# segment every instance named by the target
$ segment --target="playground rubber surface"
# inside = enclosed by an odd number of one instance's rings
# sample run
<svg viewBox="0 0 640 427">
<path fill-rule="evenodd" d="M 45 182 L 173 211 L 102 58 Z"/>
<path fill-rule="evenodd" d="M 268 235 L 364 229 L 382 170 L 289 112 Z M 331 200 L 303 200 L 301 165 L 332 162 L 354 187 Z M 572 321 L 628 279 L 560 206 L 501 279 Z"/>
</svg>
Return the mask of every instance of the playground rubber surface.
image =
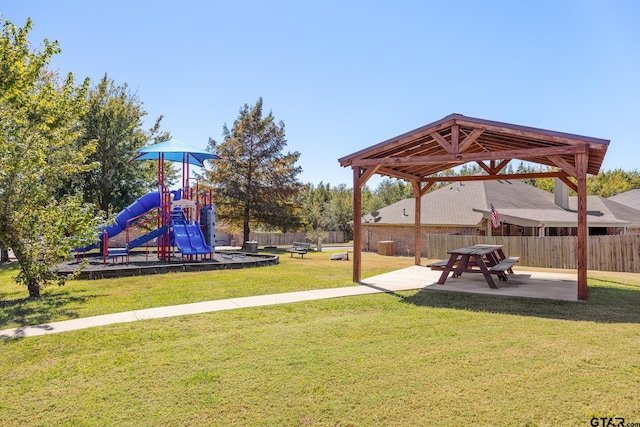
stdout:
<svg viewBox="0 0 640 427">
<path fill-rule="evenodd" d="M 138 251 L 129 253 L 128 262 L 126 256 L 115 258 L 108 258 L 105 263 L 101 255 L 97 254 L 92 254 L 61 264 L 57 270 L 63 273 L 70 273 L 78 269 L 83 261 L 86 264 L 77 278 L 82 279 L 96 279 L 155 274 L 161 274 L 170 272 L 193 271 L 201 271 L 225 269 L 235 269 L 274 265 L 279 263 L 279 256 L 269 254 L 257 254 L 235 251 L 216 252 L 212 259 L 191 259 L 177 255 L 172 256 L 171 261 L 165 261 L 158 259 L 155 252 Z"/>
</svg>

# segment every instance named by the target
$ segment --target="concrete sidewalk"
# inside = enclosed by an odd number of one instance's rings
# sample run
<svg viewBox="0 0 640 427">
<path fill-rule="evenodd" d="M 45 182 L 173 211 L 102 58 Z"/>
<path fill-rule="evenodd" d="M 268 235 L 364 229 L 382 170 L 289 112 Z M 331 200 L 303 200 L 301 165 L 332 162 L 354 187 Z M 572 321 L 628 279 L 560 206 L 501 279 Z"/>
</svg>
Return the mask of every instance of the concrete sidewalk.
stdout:
<svg viewBox="0 0 640 427">
<path fill-rule="evenodd" d="M 421 289 L 491 295 L 492 296 L 536 298 L 556 300 L 576 301 L 577 280 L 575 274 L 523 271 L 509 276 L 508 282 L 498 282 L 499 289 L 490 289 L 482 276 L 466 274 L 458 278 L 449 278 L 444 285 L 435 284 L 442 273 L 422 266 L 413 266 L 361 280 L 363 285 L 347 287 L 305 291 L 227 299 L 146 309 L 77 319 L 31 326 L 26 326 L 0 331 L 0 339 L 17 338 L 57 333 L 92 327 L 142 320 L 237 309 L 360 295 Z"/>
<path fill-rule="evenodd" d="M 140 320 L 164 318 L 169 317 L 246 308 L 341 297 L 416 289 L 423 287 L 424 283 L 385 283 L 385 287 L 381 288 L 374 286 L 360 285 L 348 287 L 315 290 L 228 299 L 154 308 L 89 317 L 31 326 L 24 326 L 0 331 L 0 339 L 19 338 L 51 334 L 118 323 L 132 322 Z"/>
</svg>

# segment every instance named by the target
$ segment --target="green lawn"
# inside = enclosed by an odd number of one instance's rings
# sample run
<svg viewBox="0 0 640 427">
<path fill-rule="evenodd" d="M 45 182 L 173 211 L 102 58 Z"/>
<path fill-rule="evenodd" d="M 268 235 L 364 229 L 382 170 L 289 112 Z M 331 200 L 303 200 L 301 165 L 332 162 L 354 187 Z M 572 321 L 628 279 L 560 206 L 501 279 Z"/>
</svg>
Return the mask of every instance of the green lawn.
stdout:
<svg viewBox="0 0 640 427">
<path fill-rule="evenodd" d="M 584 304 L 423 291 L 369 295 L 136 322 L 39 337 L 0 341 L 3 378 L 0 390 L 0 425 L 139 426 L 179 425 L 360 426 L 472 425 L 589 426 L 592 417 L 624 417 L 627 423 L 640 422 L 640 275 L 591 274 L 589 300 Z M 257 269 L 168 275 L 77 283 L 48 290 L 46 298 L 59 301 L 32 306 L 41 318 L 60 319 L 125 309 L 257 293 L 350 285 L 350 263 L 325 261 L 326 255 L 316 254 L 302 260 L 282 258 L 282 265 Z M 4 326 L 17 323 L 8 319 L 14 311 L 29 320 L 29 302 L 10 301 L 26 291 L 6 283 L 9 272 L 0 273 Z M 413 259 L 365 255 L 364 274 L 369 275 L 412 264 Z"/>
<path fill-rule="evenodd" d="M 10 280 L 17 272 L 11 268 L 0 268 L 0 329 L 126 311 L 171 305 L 239 297 L 345 286 L 352 286 L 352 262 L 330 261 L 330 253 L 307 253 L 303 259 L 277 250 L 268 253 L 280 254 L 280 265 L 247 269 L 181 273 L 98 280 L 74 280 L 62 287 L 48 287 L 42 292 L 43 298 L 37 301 L 29 300 L 26 287 L 15 284 Z M 414 259 L 405 257 L 387 257 L 382 264 L 377 255 L 364 254 L 363 267 L 366 277 L 413 265 Z"/>
</svg>

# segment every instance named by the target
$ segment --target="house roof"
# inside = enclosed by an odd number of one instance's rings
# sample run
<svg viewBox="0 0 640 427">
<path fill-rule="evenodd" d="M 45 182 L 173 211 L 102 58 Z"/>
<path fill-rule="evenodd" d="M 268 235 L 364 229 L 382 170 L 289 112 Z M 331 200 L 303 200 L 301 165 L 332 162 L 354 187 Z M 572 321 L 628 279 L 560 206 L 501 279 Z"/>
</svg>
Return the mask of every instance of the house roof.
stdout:
<svg viewBox="0 0 640 427">
<path fill-rule="evenodd" d="M 629 227 L 640 228 L 640 210 L 623 204 L 616 201 L 599 196 L 589 196 L 587 203 L 588 210 L 594 210 L 603 212 L 608 211 L 614 217 L 619 220 L 629 222 Z M 571 209 L 577 210 L 577 198 L 572 196 L 569 200 Z"/>
<path fill-rule="evenodd" d="M 459 114 L 452 114 L 439 120 L 339 159 L 341 167 L 374 167 L 377 174 L 419 182 L 428 182 L 431 175 L 447 169 L 470 162 L 522 160 L 559 168 L 571 176 L 577 176 L 576 154 L 583 153 L 587 154 L 586 174 L 598 174 L 609 144 L 608 140 L 511 124 L 469 117 Z M 499 170 L 488 166 L 485 169 L 495 176 Z"/>
<path fill-rule="evenodd" d="M 635 189 L 620 194 L 609 197 L 608 199 L 616 202 L 638 210 L 640 210 L 640 189 Z"/>
<path fill-rule="evenodd" d="M 501 221 L 516 225 L 526 226 L 575 227 L 577 223 L 577 197 L 569 197 L 569 209 L 564 209 L 554 203 L 554 194 L 516 180 L 499 180 L 497 181 L 474 181 L 452 184 L 429 193 L 421 198 L 421 224 L 431 226 L 460 227 L 480 227 L 483 218 L 491 218 L 491 205 L 498 211 Z M 588 196 L 587 201 L 587 224 L 592 227 L 640 227 L 640 211 L 636 210 L 598 196 Z M 414 225 L 415 199 L 411 198 L 402 200 L 363 217 L 364 224 L 391 225 Z"/>
</svg>

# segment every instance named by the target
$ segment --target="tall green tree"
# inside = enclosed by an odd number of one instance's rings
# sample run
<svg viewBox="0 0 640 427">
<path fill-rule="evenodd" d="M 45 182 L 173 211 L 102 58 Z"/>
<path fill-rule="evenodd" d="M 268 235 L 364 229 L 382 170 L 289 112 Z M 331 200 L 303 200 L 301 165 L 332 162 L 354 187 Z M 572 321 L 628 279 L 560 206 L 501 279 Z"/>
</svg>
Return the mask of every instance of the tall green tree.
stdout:
<svg viewBox="0 0 640 427">
<path fill-rule="evenodd" d="M 331 221 L 327 212 L 331 200 L 330 193 L 330 185 L 321 182 L 317 187 L 310 183 L 305 185 L 302 200 L 302 220 L 306 233 L 306 237 L 316 244 L 322 239 L 326 239 L 327 231 L 331 229 Z"/>
<path fill-rule="evenodd" d="M 318 186 L 308 183 L 305 187 L 302 199 L 302 212 L 301 214 L 304 228 L 307 232 L 307 236 L 316 243 L 318 237 L 323 237 L 327 231 L 343 231 L 346 240 L 351 240 L 353 235 L 353 228 L 352 224 L 353 216 L 353 203 L 352 190 L 343 184 L 333 187 L 328 183 L 323 185 L 322 181 Z"/>
<path fill-rule="evenodd" d="M 339 185 L 331 188 L 329 193 L 330 197 L 329 202 L 325 209 L 325 214 L 328 219 L 328 225 L 327 229 L 330 231 L 342 231 L 344 234 L 344 238 L 348 241 L 353 238 L 353 201 L 352 190 L 344 184 Z"/>
<path fill-rule="evenodd" d="M 105 213 L 118 212 L 149 190 L 156 184 L 155 162 L 131 162 L 137 150 L 145 146 L 151 135 L 142 129 L 142 120 L 146 113 L 139 98 L 128 90 L 128 84 L 118 85 L 105 74 L 101 81 L 87 93 L 88 109 L 82 117 L 83 131 L 78 141 L 79 146 L 96 143 L 98 148 L 87 160 L 99 165 L 91 170 L 82 174 L 78 183 L 85 200 L 95 204 Z"/>
<path fill-rule="evenodd" d="M 92 143 L 78 149 L 75 142 L 81 132 L 80 119 L 86 108 L 85 97 L 89 82 L 76 87 L 72 73 L 63 80 L 46 69 L 51 57 L 60 51 L 56 42 L 44 40 L 41 51 L 32 51 L 28 36 L 33 24 L 29 18 L 22 29 L 7 21 L 2 21 L 2 34 L 0 40 L 0 201 L 0 241 L 7 247 L 12 248 L 21 269 L 15 280 L 27 286 L 30 297 L 39 297 L 41 288 L 51 282 L 64 283 L 66 277 L 57 275 L 50 269 L 68 255 L 73 248 L 90 243 L 95 237 L 94 232 L 99 223 L 94 206 L 83 204 L 77 196 L 67 196 L 56 199 L 55 195 L 60 186 L 74 174 L 88 170 L 86 158 L 96 147 Z"/>
<path fill-rule="evenodd" d="M 640 174 L 638 170 L 626 171 L 618 169 L 604 171 L 594 176 L 587 177 L 587 190 L 588 194 L 599 195 L 603 197 L 610 197 L 614 195 L 623 193 L 631 190 L 640 188 Z"/>
<path fill-rule="evenodd" d="M 372 212 L 401 200 L 414 197 L 413 188 L 410 184 L 402 180 L 384 178 L 373 191 L 367 186 L 363 186 L 363 213 L 368 213 Z"/>
<path fill-rule="evenodd" d="M 300 156 L 299 152 L 283 152 L 286 146 L 285 127 L 283 121 L 277 122 L 271 112 L 263 118 L 263 101 L 261 97 L 254 106 L 243 105 L 231 129 L 223 126 L 223 141 L 219 143 L 210 138 L 208 149 L 220 155 L 223 159 L 210 162 L 210 167 L 204 171 L 204 181 L 213 187 L 216 199 L 217 214 L 220 220 L 233 227 L 242 228 L 245 242 L 247 242 L 252 224 L 281 228 L 283 224 L 291 225 L 295 223 L 296 207 L 294 202 L 302 187 L 297 177 L 302 170 L 296 163 Z"/>
<path fill-rule="evenodd" d="M 375 192 L 380 198 L 383 205 L 381 206 L 387 206 L 401 200 L 414 197 L 412 185 L 402 180 L 384 178 L 379 184 Z"/>
</svg>

